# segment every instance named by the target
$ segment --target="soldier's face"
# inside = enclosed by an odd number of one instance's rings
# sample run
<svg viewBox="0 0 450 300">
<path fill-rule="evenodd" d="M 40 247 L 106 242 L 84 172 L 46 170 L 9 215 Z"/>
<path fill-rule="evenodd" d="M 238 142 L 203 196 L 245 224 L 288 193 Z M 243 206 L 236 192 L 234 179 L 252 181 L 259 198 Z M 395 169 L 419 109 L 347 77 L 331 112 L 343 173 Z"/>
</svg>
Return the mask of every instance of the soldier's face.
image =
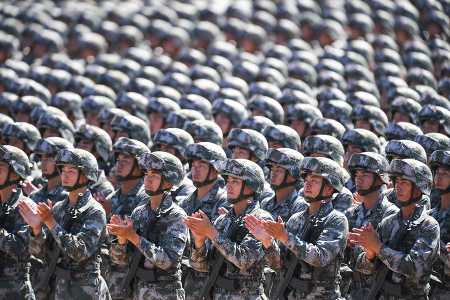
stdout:
<svg viewBox="0 0 450 300">
<path fill-rule="evenodd" d="M 270 177 L 271 185 L 278 186 L 284 182 L 285 176 L 288 176 L 287 171 L 283 168 L 279 166 L 275 165 L 272 165 L 270 169 L 271 171 L 270 173 Z"/>
<path fill-rule="evenodd" d="M 410 122 L 410 119 L 408 115 L 403 113 L 397 112 L 396 112 L 393 117 L 393 121 L 394 123 L 403 122 Z"/>
<path fill-rule="evenodd" d="M 348 145 L 347 145 L 345 154 L 344 155 L 344 167 L 347 168 L 348 166 L 348 162 L 353 154 L 355 154 L 363 152 L 361 148 L 357 146 L 350 144 Z"/>
<path fill-rule="evenodd" d="M 368 122 L 370 121 L 364 120 L 357 120 L 355 124 L 355 128 L 359 128 L 364 129 L 371 131 L 372 129 L 372 127 L 370 123 Z"/>
<path fill-rule="evenodd" d="M 148 170 L 144 177 L 144 182 L 145 190 L 153 192 L 156 192 L 160 187 L 161 182 L 162 178 L 161 174 L 155 170 Z M 164 189 L 168 184 L 166 181 L 163 185 Z"/>
<path fill-rule="evenodd" d="M 42 133 L 42 138 L 53 137 L 61 137 L 59 131 L 57 129 L 51 128 L 45 128 L 43 134 Z"/>
<path fill-rule="evenodd" d="M 72 165 L 67 164 L 62 166 L 61 171 L 60 178 L 61 176 L 61 182 L 63 186 L 68 186 L 70 187 L 76 185 L 79 178 L 79 169 L 73 165 Z"/>
<path fill-rule="evenodd" d="M 15 121 L 18 122 L 25 122 L 30 123 L 30 114 L 28 113 L 22 112 L 20 112 L 15 115 Z"/>
<path fill-rule="evenodd" d="M 85 114 L 86 123 L 90 125 L 97 126 L 99 126 L 98 118 L 97 113 L 88 112 L 84 112 Z"/>
<path fill-rule="evenodd" d="M 249 150 L 239 147 L 234 147 L 232 150 L 232 158 L 235 159 L 249 159 L 251 158 L 251 154 Z"/>
<path fill-rule="evenodd" d="M 433 132 L 439 132 L 439 128 L 440 128 L 439 122 L 432 120 L 427 120 L 422 123 L 421 128 L 424 134 L 425 134 Z"/>
<path fill-rule="evenodd" d="M 192 161 L 191 172 L 192 180 L 195 182 L 203 182 L 208 179 L 208 172 L 210 178 L 214 178 L 212 176 L 216 174 L 215 170 L 212 168 L 210 173 L 210 164 L 207 162 L 200 160 L 194 160 Z"/>
<path fill-rule="evenodd" d="M 115 130 L 113 132 L 114 139 L 113 137 L 114 142 L 116 141 L 121 137 L 129 137 L 127 132 L 123 131 L 119 131 Z"/>
<path fill-rule="evenodd" d="M 4 162 L 0 162 L 0 185 L 5 183 L 8 180 L 9 166 L 8 164 Z"/>
<path fill-rule="evenodd" d="M 398 177 L 395 182 L 395 187 L 394 185 L 396 195 L 398 201 L 408 201 L 412 198 L 414 185 L 411 181 L 401 178 Z"/>
<path fill-rule="evenodd" d="M 269 142 L 269 148 L 270 148 L 274 149 L 283 148 L 283 146 L 280 142 L 276 141 L 272 141 L 274 140 L 270 141 Z"/>
<path fill-rule="evenodd" d="M 241 179 L 235 177 L 229 176 L 228 175 L 226 188 L 227 190 L 227 198 L 230 199 L 237 199 L 240 195 L 242 187 L 244 183 Z M 251 189 L 246 186 L 244 188 L 244 194 L 246 195 L 251 193 Z"/>
<path fill-rule="evenodd" d="M 15 137 L 9 137 L 8 140 L 8 145 L 14 146 L 25 151 L 26 150 L 27 150 L 23 141 Z"/>
<path fill-rule="evenodd" d="M 76 147 L 82 149 L 83 149 L 92 153 L 94 149 L 94 142 L 90 140 L 85 139 L 81 139 L 77 144 Z"/>
<path fill-rule="evenodd" d="M 162 114 L 153 112 L 149 114 L 150 131 L 152 135 L 156 133 L 156 132 L 164 127 L 164 118 Z"/>
<path fill-rule="evenodd" d="M 133 156 L 121 153 L 117 156 L 116 165 L 116 175 L 120 177 L 124 177 L 128 176 L 131 172 L 134 166 L 134 160 L 135 160 Z"/>
<path fill-rule="evenodd" d="M 304 188 L 304 195 L 305 197 L 314 198 L 320 195 L 323 181 L 323 178 L 319 176 L 311 174 L 308 174 L 305 179 Z M 322 194 L 325 195 L 325 187 L 323 192 L 322 190 Z"/>
<path fill-rule="evenodd" d="M 367 190 L 372 187 L 371 186 L 375 178 L 375 176 L 373 173 L 362 170 L 357 170 L 355 173 L 355 178 L 354 178 L 357 191 L 358 190 Z"/>
<path fill-rule="evenodd" d="M 307 133 L 305 132 L 307 131 L 306 129 L 307 127 L 305 122 L 300 120 L 292 120 L 290 123 L 290 125 L 293 129 L 297 131 L 297 132 L 301 137 L 305 137 Z"/>
<path fill-rule="evenodd" d="M 231 121 L 229 117 L 225 114 L 223 113 L 219 113 L 215 115 L 214 120 L 221 129 L 225 137 L 227 135 L 231 128 Z"/>
<path fill-rule="evenodd" d="M 445 190 L 449 187 L 450 183 L 450 169 L 448 168 L 442 167 L 438 167 L 436 170 L 436 172 L 434 178 L 434 187 L 440 190 Z"/>
<path fill-rule="evenodd" d="M 55 160 L 53 155 L 43 154 L 41 157 L 41 168 L 43 175 L 51 175 L 55 172 L 56 168 Z"/>
<path fill-rule="evenodd" d="M 169 153 L 173 155 L 178 156 L 178 154 L 175 148 L 169 145 L 165 144 L 159 144 L 159 151 L 163 151 Z"/>
</svg>

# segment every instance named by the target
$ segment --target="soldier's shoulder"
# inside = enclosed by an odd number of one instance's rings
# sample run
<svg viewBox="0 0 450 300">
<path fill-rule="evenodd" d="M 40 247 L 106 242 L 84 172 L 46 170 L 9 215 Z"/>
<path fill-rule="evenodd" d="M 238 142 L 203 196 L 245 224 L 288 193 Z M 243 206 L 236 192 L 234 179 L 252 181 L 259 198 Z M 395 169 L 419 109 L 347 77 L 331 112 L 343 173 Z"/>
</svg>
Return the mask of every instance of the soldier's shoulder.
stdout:
<svg viewBox="0 0 450 300">
<path fill-rule="evenodd" d="M 183 218 L 187 216 L 187 215 L 184 209 L 179 206 L 178 204 L 174 203 L 173 202 L 172 207 L 170 214 L 174 217 L 179 218 Z"/>
</svg>

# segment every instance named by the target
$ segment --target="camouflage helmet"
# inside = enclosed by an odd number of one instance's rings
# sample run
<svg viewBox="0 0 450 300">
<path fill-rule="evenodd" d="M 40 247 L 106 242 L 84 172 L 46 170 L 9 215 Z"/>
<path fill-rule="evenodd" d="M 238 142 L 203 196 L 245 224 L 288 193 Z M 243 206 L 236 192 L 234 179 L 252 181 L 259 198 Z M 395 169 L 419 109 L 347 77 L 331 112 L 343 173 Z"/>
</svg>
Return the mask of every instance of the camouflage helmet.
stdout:
<svg viewBox="0 0 450 300">
<path fill-rule="evenodd" d="M 197 120 L 205 120 L 205 119 L 201 113 L 197 111 L 189 109 L 181 109 L 176 111 L 170 112 L 166 119 L 166 127 L 169 128 L 177 128 L 184 129 L 187 123 Z"/>
<path fill-rule="evenodd" d="M 390 112 L 392 117 L 394 116 L 396 112 L 402 113 L 408 115 L 410 122 L 416 122 L 418 113 L 419 113 L 422 107 L 421 106 L 418 102 L 412 99 L 404 97 L 398 97 L 391 103 L 390 108 Z"/>
<path fill-rule="evenodd" d="M 35 96 L 25 96 L 18 98 L 16 101 L 12 102 L 12 105 L 11 110 L 14 114 L 21 113 L 29 113 L 34 109 L 32 108 L 46 106 L 46 102 L 42 100 Z"/>
<path fill-rule="evenodd" d="M 419 121 L 422 123 L 428 120 L 434 121 L 438 121 L 441 125 L 444 130 L 445 130 L 446 134 L 450 134 L 450 111 L 446 109 L 443 107 L 432 105 L 427 105 L 423 106 L 418 115 L 419 117 Z"/>
<path fill-rule="evenodd" d="M 268 144 L 266 138 L 260 133 L 256 131 L 251 129 L 247 129 L 233 128 L 229 134 L 227 147 L 230 149 L 237 147 L 248 149 L 260 162 L 266 159 L 268 148 Z"/>
<path fill-rule="evenodd" d="M 430 167 L 433 172 L 435 172 L 436 168 L 440 166 L 447 167 L 445 168 L 450 168 L 450 150 L 435 150 L 431 155 L 429 163 Z"/>
<path fill-rule="evenodd" d="M 170 146 L 176 149 L 181 157 L 185 157 L 185 153 L 187 146 L 194 143 L 192 136 L 186 131 L 182 129 L 176 128 L 164 128 L 166 129 L 161 129 L 157 131 L 153 139 L 154 144 L 153 147 L 158 150 L 159 145 L 162 144 Z"/>
<path fill-rule="evenodd" d="M 149 144 L 150 140 L 150 133 L 148 125 L 141 119 L 132 115 L 128 115 L 122 116 L 116 115 L 111 121 L 110 125 L 111 125 L 112 130 L 117 131 L 122 131 L 127 133 L 130 138 L 138 140 L 145 144 Z"/>
<path fill-rule="evenodd" d="M 271 165 L 277 165 L 287 170 L 289 174 L 293 177 L 297 179 L 301 177 L 301 171 L 300 167 L 304 158 L 302 154 L 294 149 L 288 148 L 280 148 L 276 149 L 269 149 L 268 156 L 267 154 L 266 164 Z"/>
<path fill-rule="evenodd" d="M 252 129 L 261 133 L 263 133 L 263 132 L 266 127 L 271 125 L 275 125 L 272 120 L 268 119 L 267 117 L 261 116 L 249 116 L 249 117 L 243 120 L 239 125 L 240 128 L 245 129 Z"/>
<path fill-rule="evenodd" d="M 20 178 L 25 179 L 30 176 L 31 172 L 32 165 L 28 157 L 25 152 L 18 148 L 13 146 L 7 145 L 0 145 L 0 161 L 4 162 L 8 164 Z"/>
<path fill-rule="evenodd" d="M 227 159 L 226 155 L 222 147 L 216 144 L 208 142 L 202 142 L 191 144 L 187 146 L 185 155 L 187 160 L 191 161 L 197 159 L 209 162 L 211 164 L 216 161 L 223 161 Z"/>
<path fill-rule="evenodd" d="M 116 107 L 114 101 L 109 98 L 104 96 L 93 95 L 85 98 L 83 100 L 81 104 L 81 107 L 84 113 L 92 112 L 93 113 L 101 111 L 104 108 L 112 108 Z"/>
<path fill-rule="evenodd" d="M 208 120 L 212 119 L 212 106 L 211 102 L 207 99 L 199 95 L 191 94 L 189 94 L 184 96 L 179 100 L 179 104 L 181 108 L 186 109 L 190 109 L 195 110 L 199 112 L 203 115 L 206 120 Z"/>
<path fill-rule="evenodd" d="M 14 120 L 10 117 L 4 114 L 0 113 L 0 132 L 2 131 L 4 127 L 8 124 L 10 124 L 14 123 Z"/>
<path fill-rule="evenodd" d="M 353 128 L 353 125 L 351 121 L 351 113 L 353 108 L 348 102 L 340 100 L 330 100 L 322 103 L 321 102 L 320 109 L 324 117 L 327 118 L 333 119 L 339 122 L 347 128 Z"/>
<path fill-rule="evenodd" d="M 173 185 L 178 185 L 183 179 L 185 175 L 183 166 L 180 160 L 175 156 L 169 153 L 161 151 L 156 151 L 154 152 L 147 152 L 142 154 L 138 159 L 139 166 L 144 170 L 155 170 L 159 172 L 162 176 L 162 177 Z"/>
<path fill-rule="evenodd" d="M 237 126 L 246 118 L 248 114 L 247 109 L 243 105 L 236 101 L 228 99 L 218 99 L 213 102 L 212 112 L 214 116 L 220 113 L 224 114 L 230 118 L 232 125 L 231 127 Z"/>
<path fill-rule="evenodd" d="M 97 161 L 93 154 L 85 150 L 76 148 L 68 148 L 60 150 L 56 156 L 56 164 L 61 166 L 66 164 L 73 165 L 79 169 L 86 177 L 90 182 L 96 182 L 98 178 L 99 170 L 98 166 Z"/>
<path fill-rule="evenodd" d="M 223 134 L 221 129 L 215 122 L 208 120 L 194 120 L 186 124 L 184 129 L 191 135 L 196 143 L 201 142 L 210 142 L 218 145 L 222 145 L 223 141 Z"/>
<path fill-rule="evenodd" d="M 324 178 L 337 192 L 341 192 L 344 187 L 344 185 L 350 178 L 350 177 L 346 170 L 342 167 L 336 162 L 328 158 L 322 157 L 305 157 L 302 162 L 301 167 L 301 172 L 303 179 L 308 174 L 316 175 Z"/>
<path fill-rule="evenodd" d="M 39 130 L 34 126 L 28 123 L 24 122 L 16 122 L 5 125 L 1 133 L 3 137 L 7 140 L 12 137 L 13 137 L 24 142 L 28 149 L 32 151 L 35 149 L 37 143 L 41 137 Z"/>
<path fill-rule="evenodd" d="M 354 108 L 352 115 L 353 120 L 364 120 L 368 121 L 371 125 L 374 131 L 379 135 L 383 134 L 384 130 L 388 123 L 388 119 L 385 113 L 378 107 L 367 105 L 359 105 Z"/>
<path fill-rule="evenodd" d="M 216 169 L 221 175 L 225 177 L 229 176 L 238 178 L 243 180 L 244 184 L 253 190 L 256 195 L 260 194 L 263 191 L 265 182 L 264 172 L 259 165 L 249 160 L 243 159 L 228 159 L 224 161 L 217 161 L 214 163 Z"/>
<path fill-rule="evenodd" d="M 57 130 L 62 137 L 73 143 L 74 141 L 74 136 L 73 136 L 75 129 L 71 121 L 64 115 L 51 113 L 50 112 L 46 112 L 40 116 L 36 126 L 41 130 L 48 128 L 52 129 Z"/>
<path fill-rule="evenodd" d="M 303 121 L 307 124 L 311 124 L 315 119 L 323 117 L 321 111 L 316 107 L 310 104 L 297 103 L 297 104 L 288 106 L 286 116 L 287 114 L 287 121 L 299 120 Z"/>
<path fill-rule="evenodd" d="M 268 118 L 272 120 L 277 124 L 282 124 L 284 121 L 284 112 L 283 108 L 279 102 L 272 98 L 266 96 L 258 95 L 253 96 L 248 104 L 248 109 L 251 111 L 257 111 L 261 113 Z"/>
<path fill-rule="evenodd" d="M 148 102 L 147 103 L 147 112 L 150 113 L 159 113 L 165 116 L 166 116 L 171 112 L 179 110 L 180 108 L 179 104 L 173 100 L 166 98 L 161 97 L 158 97 L 154 98 L 150 98 Z"/>
<path fill-rule="evenodd" d="M 37 142 L 35 149 L 34 148 L 34 153 L 40 155 L 47 155 L 56 156 L 56 155 L 60 150 L 65 149 L 73 148 L 73 144 L 63 138 L 59 137 L 49 137 L 41 139 Z"/>
<path fill-rule="evenodd" d="M 377 174 L 384 183 L 389 183 L 389 178 L 388 174 L 389 168 L 389 163 L 386 158 L 382 155 L 374 152 L 363 152 L 361 153 L 353 154 L 348 163 L 348 168 L 353 178 L 354 178 L 356 170 L 361 169 L 373 173 Z"/>
<path fill-rule="evenodd" d="M 288 148 L 299 151 L 301 150 L 301 141 L 300 137 L 296 131 L 290 127 L 283 125 L 269 125 L 264 129 L 263 133 L 269 143 L 272 141 L 281 144 L 283 148 Z"/>
<path fill-rule="evenodd" d="M 394 178 L 399 177 L 405 179 L 414 183 L 417 188 L 425 195 L 429 195 L 431 190 L 432 182 L 432 173 L 429 167 L 425 163 L 418 161 L 414 159 L 395 159 L 390 163 L 389 172 L 390 176 Z"/>
<path fill-rule="evenodd" d="M 142 154 L 146 152 L 150 152 L 150 149 L 143 143 L 137 140 L 125 137 L 121 137 L 114 143 L 113 148 L 113 150 L 116 155 L 120 153 L 125 154 L 132 156 L 137 160 Z"/>
<path fill-rule="evenodd" d="M 75 132 L 75 137 L 76 143 L 83 139 L 93 142 L 95 146 L 95 150 L 98 154 L 105 162 L 109 161 L 112 148 L 112 141 L 108 133 L 102 129 L 96 126 L 86 124 L 82 124 Z"/>
<path fill-rule="evenodd" d="M 345 132 L 345 127 L 340 122 L 333 119 L 325 118 L 317 118 L 311 125 L 311 135 L 318 135 L 316 134 L 329 135 L 335 137 L 340 140 L 341 140 Z"/>
<path fill-rule="evenodd" d="M 421 129 L 415 125 L 411 123 L 405 122 L 399 122 L 397 123 L 389 123 L 387 127 L 385 129 L 384 134 L 387 140 L 397 140 L 402 139 L 411 140 L 413 141 L 418 135 L 422 135 L 423 133 Z"/>
<path fill-rule="evenodd" d="M 408 140 L 391 140 L 386 144 L 385 149 L 385 154 L 390 162 L 393 158 L 405 159 L 409 159 L 408 158 L 417 160 L 426 164 L 427 160 L 427 156 L 424 148 L 419 144 L 415 142 Z"/>
<path fill-rule="evenodd" d="M 145 118 L 144 113 L 147 107 L 148 101 L 146 97 L 138 93 L 134 92 L 121 92 L 118 96 L 115 102 L 116 106 L 125 110 L 136 116 L 141 118 Z"/>
<path fill-rule="evenodd" d="M 377 135 L 370 131 L 365 129 L 350 129 L 343 134 L 342 141 L 345 148 L 349 145 L 354 145 L 360 148 L 365 152 L 374 152 L 379 153 L 381 146 L 380 141 Z"/>
<path fill-rule="evenodd" d="M 122 109 L 118 108 L 110 108 L 106 107 L 101 109 L 98 115 L 97 119 L 100 125 L 102 126 L 105 124 L 110 124 L 112 120 L 115 116 L 120 116 L 122 117 L 130 114 L 126 111 Z"/>
<path fill-rule="evenodd" d="M 416 136 L 415 141 L 419 144 L 424 148 L 426 152 L 428 157 L 430 157 L 433 152 L 437 150 L 446 150 L 450 149 L 450 138 L 444 134 L 438 133 L 432 132 L 434 133 L 429 133 Z"/>
<path fill-rule="evenodd" d="M 79 119 L 83 119 L 83 112 L 81 108 L 82 99 L 81 96 L 73 92 L 69 92 L 65 91 L 66 92 L 60 92 L 54 95 L 51 100 L 50 104 L 64 111 L 68 116 L 70 112 L 73 114 L 74 118 Z"/>
<path fill-rule="evenodd" d="M 339 164 L 342 165 L 343 163 L 344 150 L 343 146 L 339 140 L 332 136 L 326 135 L 316 135 L 312 136 L 308 136 L 304 141 L 303 146 L 303 153 L 305 156 L 309 156 L 315 153 L 317 153 L 334 160 Z"/>
</svg>

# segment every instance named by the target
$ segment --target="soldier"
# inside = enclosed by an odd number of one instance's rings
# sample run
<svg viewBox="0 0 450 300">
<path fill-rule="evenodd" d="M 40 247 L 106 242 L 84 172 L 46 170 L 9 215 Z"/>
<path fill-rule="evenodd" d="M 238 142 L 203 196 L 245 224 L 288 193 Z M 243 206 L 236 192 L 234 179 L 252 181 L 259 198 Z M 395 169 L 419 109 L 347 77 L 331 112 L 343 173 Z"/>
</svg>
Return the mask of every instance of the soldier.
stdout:
<svg viewBox="0 0 450 300">
<path fill-rule="evenodd" d="M 356 188 L 359 198 L 360 203 L 351 207 L 346 213 L 349 224 L 349 229 L 358 228 L 371 224 L 376 229 L 382 220 L 388 216 L 395 213 L 399 210 L 395 205 L 388 201 L 382 193 L 383 186 L 390 183 L 388 173 L 389 163 L 382 155 L 371 152 L 363 152 L 358 154 L 354 154 L 350 160 L 348 168 Z M 357 271 L 354 271 L 350 286 L 346 285 L 341 291 L 346 295 L 349 287 L 349 299 L 362 299 L 368 294 L 373 278 Z M 353 270 L 357 257 L 363 250 L 358 246 L 347 243 L 346 261 Z"/>
<path fill-rule="evenodd" d="M 176 128 L 168 128 L 166 129 L 162 129 L 157 132 L 154 137 L 152 151 L 164 151 L 176 156 L 182 163 L 186 172 L 188 168 L 186 157 L 185 153 L 188 146 L 194 143 L 192 136 L 189 133 L 182 129 Z M 173 187 L 174 191 L 174 201 L 177 203 L 181 203 L 187 196 L 191 195 L 195 188 L 190 179 L 186 175 L 181 182 L 177 185 Z"/>
<path fill-rule="evenodd" d="M 147 109 L 148 117 L 150 124 L 150 132 L 152 136 L 158 132 L 161 129 L 166 127 L 167 118 L 170 112 L 176 111 L 180 109 L 179 105 L 174 101 L 168 98 L 164 98 L 158 97 L 160 98 L 152 98 L 148 101 L 147 105 Z"/>
<path fill-rule="evenodd" d="M 270 214 L 259 208 L 257 200 L 258 194 L 263 191 L 264 181 L 264 174 L 262 170 L 256 163 L 243 159 L 230 159 L 217 164 L 221 174 L 227 178 L 227 199 L 232 205 L 232 210 L 218 217 L 213 225 L 205 213 L 200 211 L 186 218 L 186 223 L 191 231 L 193 238 L 191 247 L 190 266 L 199 272 L 209 273 L 209 277 L 204 283 L 197 299 L 207 298 L 220 299 L 265 299 L 263 285 L 264 251 L 275 252 L 275 256 L 279 255 L 277 246 L 272 240 L 264 245 L 246 230 L 243 219 L 245 215 L 252 215 L 263 220 L 272 220 Z"/>
<path fill-rule="evenodd" d="M 111 121 L 110 125 L 113 133 L 112 139 L 113 143 L 117 142 L 120 137 L 126 137 L 137 140 L 145 144 L 145 145 L 149 145 L 151 140 L 150 137 L 150 132 L 147 124 L 141 119 L 132 115 L 116 115 Z"/>
<path fill-rule="evenodd" d="M 272 253 L 266 257 L 273 269 L 282 271 L 278 283 L 272 290 L 270 299 L 340 299 L 339 283 L 340 279 L 339 268 L 345 248 L 348 229 L 348 224 L 344 215 L 333 208 L 331 198 L 335 192 L 340 192 L 348 178 L 346 170 L 330 159 L 322 157 L 305 157 L 302 162 L 301 168 L 302 176 L 305 182 L 304 196 L 308 204 L 303 206 L 301 210 L 293 214 L 285 225 L 284 221 L 279 216 L 277 221 L 263 221 L 248 217 L 247 225 L 251 232 L 261 241 L 276 239 L 281 243 L 281 256 L 276 256 Z"/>
<path fill-rule="evenodd" d="M 220 127 L 223 133 L 224 137 L 227 137 L 232 128 L 237 128 L 243 120 L 247 118 L 248 113 L 245 106 L 236 101 L 228 99 L 216 99 L 213 103 L 212 111 L 214 120 Z"/>
<path fill-rule="evenodd" d="M 90 152 L 96 157 L 99 167 L 99 169 L 104 171 L 105 173 L 109 173 L 111 158 L 112 146 L 112 142 L 110 137 L 107 132 L 100 128 L 96 126 L 87 124 L 83 124 L 77 129 L 75 133 L 75 137 L 76 147 Z"/>
<path fill-rule="evenodd" d="M 56 114 L 48 112 L 44 112 L 39 118 L 37 125 L 38 128 L 41 132 L 43 138 L 55 136 L 57 137 L 61 137 L 67 140 L 72 143 L 74 142 L 74 136 L 73 136 L 75 129 L 71 121 L 66 117 L 64 113 L 60 114 Z"/>
<path fill-rule="evenodd" d="M 379 153 L 381 145 L 377 135 L 370 131 L 365 129 L 350 129 L 343 134 L 342 143 L 345 149 L 344 160 L 344 167 L 347 168 L 348 162 L 353 154 L 364 152 L 372 152 Z"/>
<path fill-rule="evenodd" d="M 268 142 L 269 148 L 289 148 L 297 151 L 301 151 L 301 142 L 300 137 L 297 132 L 293 129 L 287 126 L 283 125 L 268 125 L 263 131 L 263 133 L 266 138 Z"/>
<path fill-rule="evenodd" d="M 193 137 L 195 143 L 206 142 L 210 142 L 221 146 L 223 143 L 223 134 L 221 129 L 215 122 L 208 120 L 195 120 L 187 123 L 184 129 Z"/>
<path fill-rule="evenodd" d="M 29 176 L 31 164 L 26 154 L 21 150 L 13 146 L 5 145 L 0 145 L 0 256 L 1 260 L 0 269 L 0 299 L 4 300 L 9 299 L 18 299 L 35 300 L 35 295 L 30 280 L 30 266 L 29 262 L 30 256 L 27 248 L 29 244 L 29 234 L 26 224 L 19 214 L 19 202 L 28 202 L 30 206 L 32 201 L 24 196 L 20 187 L 20 182 Z"/>
<path fill-rule="evenodd" d="M 270 149 L 266 162 L 270 169 L 270 183 L 272 188 L 275 192 L 274 196 L 261 202 L 261 208 L 272 214 L 273 220 L 277 220 L 279 216 L 286 222 L 295 211 L 293 210 L 299 205 L 304 204 L 303 200 L 299 198 L 299 192 L 303 183 L 301 180 L 300 171 L 300 167 L 303 160 L 303 155 L 297 151 L 289 148 L 280 148 L 276 149 Z"/>
<path fill-rule="evenodd" d="M 56 299 L 110 299 L 108 288 L 103 278 L 100 274 L 100 247 L 106 237 L 106 216 L 102 207 L 92 196 L 88 188 L 89 184 L 97 180 L 98 166 L 94 156 L 85 150 L 73 148 L 59 151 L 56 157 L 56 163 L 60 168 L 62 185 L 69 193 L 67 197 L 53 206 L 50 200 L 46 203 L 42 202 L 35 208 L 25 203 L 20 204 L 21 214 L 32 230 L 30 237 L 31 238 L 30 251 L 32 255 L 47 262 L 49 266 L 48 273 L 43 276 L 38 286 L 44 288 L 50 287 L 52 296 Z"/>
<path fill-rule="evenodd" d="M 349 237 L 350 243 L 361 246 L 364 250 L 357 258 L 356 270 L 361 273 L 374 276 L 369 294 L 363 296 L 372 299 L 428 299 L 429 287 L 429 282 L 433 264 L 438 255 L 439 247 L 439 225 L 435 219 L 428 215 L 426 209 L 417 203 L 424 194 L 429 194 L 432 182 L 432 174 L 427 165 L 416 160 L 410 159 L 395 159 L 390 164 L 389 171 L 394 181 L 395 191 L 400 207 L 400 211 L 385 218 L 378 226 L 377 231 L 371 224 L 358 228 L 354 228 Z"/>
<path fill-rule="evenodd" d="M 16 147 L 24 151 L 27 155 L 31 155 L 41 137 L 39 130 L 34 126 L 28 123 L 22 122 L 14 122 L 16 123 L 7 124 L 2 131 L 3 140 L 5 144 L 11 145 Z"/>
<path fill-rule="evenodd" d="M 450 253 L 448 246 L 450 242 L 450 158 L 450 151 L 437 150 L 431 155 L 430 164 L 431 169 L 434 175 L 434 190 L 438 192 L 439 196 L 434 207 L 433 208 L 430 213 L 439 223 L 440 227 L 440 247 L 439 258 L 433 266 L 433 271 L 437 276 L 441 283 L 432 282 L 431 299 L 448 299 L 450 296 Z"/>
<path fill-rule="evenodd" d="M 179 206 L 175 204 L 170 192 L 173 186 L 178 185 L 184 176 L 184 170 L 182 164 L 173 154 L 157 151 L 152 153 L 143 153 L 139 159 L 139 165 L 146 173 L 144 180 L 145 190 L 150 197 L 149 201 L 137 207 L 130 217 L 123 218 L 118 215 L 112 215 L 108 228 L 112 234 L 117 236 L 117 242 L 111 245 L 111 258 L 114 263 L 121 266 L 126 266 L 130 263 L 130 269 L 121 285 L 123 289 L 130 291 L 130 286 L 132 282 L 132 299 L 173 299 L 182 300 L 185 296 L 181 281 L 181 260 L 188 237 L 188 231 L 182 220 L 187 215 Z"/>
<path fill-rule="evenodd" d="M 369 105 L 357 105 L 352 112 L 352 117 L 354 121 L 355 128 L 361 128 L 366 129 L 375 133 L 379 136 L 383 136 L 385 127 L 388 125 L 388 119 L 385 113 L 378 107 L 373 106 Z"/>
<path fill-rule="evenodd" d="M 422 129 L 425 134 L 427 133 L 436 132 L 444 134 L 450 134 L 450 111 L 443 107 L 432 105 L 423 106 L 418 115 L 420 123 Z"/>
<path fill-rule="evenodd" d="M 432 132 L 425 134 L 416 136 L 415 140 L 414 141 L 421 145 L 425 150 L 427 155 L 427 159 L 429 160 L 433 152 L 437 150 L 445 150 L 450 149 L 450 137 L 440 133 Z"/>
</svg>

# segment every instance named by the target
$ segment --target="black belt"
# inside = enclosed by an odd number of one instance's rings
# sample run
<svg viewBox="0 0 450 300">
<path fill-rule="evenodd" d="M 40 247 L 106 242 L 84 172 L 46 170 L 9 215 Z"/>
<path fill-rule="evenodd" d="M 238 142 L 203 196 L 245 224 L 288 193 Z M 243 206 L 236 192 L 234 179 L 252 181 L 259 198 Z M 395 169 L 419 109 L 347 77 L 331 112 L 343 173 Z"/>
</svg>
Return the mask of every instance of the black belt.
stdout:
<svg viewBox="0 0 450 300">
<path fill-rule="evenodd" d="M 158 274 L 158 271 L 154 269 L 137 268 L 136 273 L 136 277 L 143 281 L 148 282 L 167 281 L 171 281 L 176 280 L 179 278 L 174 274 L 166 274 L 164 271 L 164 274 Z"/>
<path fill-rule="evenodd" d="M 240 289 L 241 285 L 238 279 L 228 279 L 224 277 L 220 276 L 218 276 L 215 283 L 215 286 L 231 292 L 236 291 Z"/>
<path fill-rule="evenodd" d="M 313 285 L 311 280 L 302 280 L 295 278 L 291 278 L 290 282 L 289 283 L 289 287 L 294 288 L 292 289 L 298 290 L 302 292 L 307 293 L 312 289 Z"/>
</svg>

